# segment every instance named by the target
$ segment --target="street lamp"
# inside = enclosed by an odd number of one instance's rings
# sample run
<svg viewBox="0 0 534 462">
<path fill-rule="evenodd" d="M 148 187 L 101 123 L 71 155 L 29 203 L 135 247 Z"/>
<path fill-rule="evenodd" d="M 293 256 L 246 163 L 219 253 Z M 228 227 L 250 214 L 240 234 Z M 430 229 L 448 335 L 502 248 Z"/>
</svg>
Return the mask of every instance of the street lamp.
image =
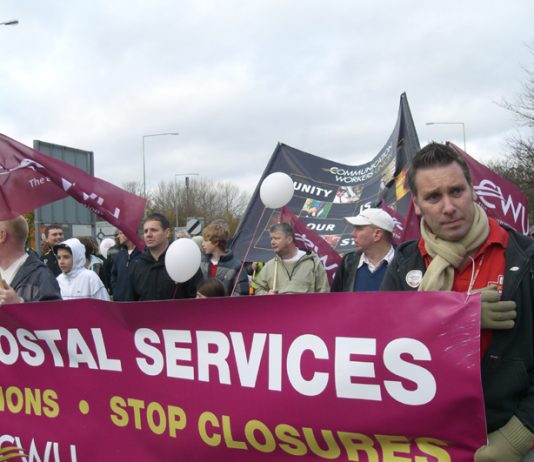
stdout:
<svg viewBox="0 0 534 462">
<path fill-rule="evenodd" d="M 175 188 L 175 203 L 176 227 L 180 226 L 179 225 L 178 216 L 178 208 L 177 191 L 177 187 L 176 178 L 179 176 L 185 176 L 186 194 L 187 199 L 185 200 L 188 202 L 189 177 L 190 176 L 199 176 L 199 173 L 177 173 L 174 178 Z"/>
<path fill-rule="evenodd" d="M 167 132 L 163 133 L 160 133 L 143 135 L 142 138 L 142 151 L 143 173 L 143 194 L 146 199 L 146 177 L 145 156 L 145 138 L 150 137 L 164 136 L 171 135 L 179 135 L 179 133 L 175 132 Z"/>
<path fill-rule="evenodd" d="M 462 122 L 426 122 L 426 125 L 462 125 L 463 139 L 464 152 L 466 152 L 466 141 L 465 128 L 465 124 Z"/>
<path fill-rule="evenodd" d="M 10 26 L 11 25 L 18 25 L 19 23 L 20 22 L 16 19 L 13 20 L 0 22 L 0 25 Z"/>
</svg>

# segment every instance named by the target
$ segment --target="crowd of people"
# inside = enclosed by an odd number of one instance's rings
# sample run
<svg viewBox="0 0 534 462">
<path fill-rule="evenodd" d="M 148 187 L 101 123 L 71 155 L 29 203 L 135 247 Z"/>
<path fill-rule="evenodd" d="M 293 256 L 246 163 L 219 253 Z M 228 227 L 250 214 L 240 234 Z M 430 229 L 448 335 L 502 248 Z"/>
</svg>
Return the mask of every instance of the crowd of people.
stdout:
<svg viewBox="0 0 534 462">
<path fill-rule="evenodd" d="M 415 154 L 407 178 L 416 212 L 421 218 L 421 236 L 419 240 L 402 243 L 396 249 L 392 244 L 393 219 L 382 209 L 371 208 L 345 220 L 353 226 L 354 251 L 345 255 L 331 285 L 317 254 L 297 248 L 293 228 L 285 223 L 274 224 L 269 231 L 274 258 L 264 264 L 247 264 L 256 296 L 294 293 L 384 291 L 440 291 L 481 292 L 481 340 L 482 376 L 489 442 L 476 452 L 475 461 L 520 461 L 534 444 L 534 241 L 491 219 L 477 203 L 469 169 L 463 158 L 446 145 L 431 143 Z M 200 268 L 190 280 L 179 284 L 172 280 L 165 268 L 165 256 L 170 244 L 170 224 L 163 214 L 155 213 L 146 217 L 143 224 L 144 250 L 139 249 L 119 230 L 116 235 L 117 246 L 104 263 L 92 258 L 94 252 L 76 238 L 64 240 L 62 226 L 52 225 L 47 228 L 44 242 L 48 247 L 39 260 L 35 253 L 25 251 L 29 228 L 23 216 L 0 222 L 0 271 L 2 278 L 0 304 L 92 297 L 105 300 L 128 301 L 213 297 L 250 294 L 249 280 L 241 262 L 228 250 L 229 230 L 224 222 L 217 221 L 207 226 L 202 233 L 202 256 Z"/>
</svg>

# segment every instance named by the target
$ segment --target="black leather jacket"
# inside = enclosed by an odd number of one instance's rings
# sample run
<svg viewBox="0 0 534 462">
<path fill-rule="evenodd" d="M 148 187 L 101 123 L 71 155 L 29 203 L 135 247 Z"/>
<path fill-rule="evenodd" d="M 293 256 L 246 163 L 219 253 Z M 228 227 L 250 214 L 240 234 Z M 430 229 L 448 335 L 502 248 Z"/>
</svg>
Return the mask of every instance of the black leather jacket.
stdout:
<svg viewBox="0 0 534 462">
<path fill-rule="evenodd" d="M 175 283 L 169 276 L 165 267 L 165 258 L 166 250 L 156 261 L 147 248 L 133 263 L 130 275 L 130 283 L 128 301 L 138 301 L 159 300 L 189 298 L 195 298 L 197 284 L 202 281 L 202 275 L 199 269 L 193 277 L 183 283 Z"/>
<path fill-rule="evenodd" d="M 15 291 L 19 297 L 23 298 L 25 302 L 56 300 L 61 300 L 61 293 L 56 278 L 50 269 L 33 254 L 30 253 L 23 265 L 19 268 L 12 281 L 11 286 Z"/>
</svg>

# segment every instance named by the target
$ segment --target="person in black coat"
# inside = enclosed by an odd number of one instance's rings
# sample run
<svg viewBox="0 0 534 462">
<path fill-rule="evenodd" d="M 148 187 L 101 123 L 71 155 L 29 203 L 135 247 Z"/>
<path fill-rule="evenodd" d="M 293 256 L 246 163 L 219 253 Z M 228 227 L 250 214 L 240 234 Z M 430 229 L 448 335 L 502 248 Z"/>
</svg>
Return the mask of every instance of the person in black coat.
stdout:
<svg viewBox="0 0 534 462">
<path fill-rule="evenodd" d="M 146 249 L 134 263 L 130 275 L 130 287 L 128 297 L 128 301 L 140 301 L 174 299 L 189 298 L 195 298 L 197 285 L 202 279 L 202 274 L 199 269 L 191 279 L 183 283 L 177 283 L 173 281 L 167 272 L 165 265 L 165 255 L 169 246 L 169 223 L 166 217 L 159 213 L 153 213 L 146 218 L 143 225 L 143 235 Z"/>
<path fill-rule="evenodd" d="M 110 282 L 114 301 L 127 301 L 130 288 L 130 274 L 134 263 L 141 255 L 141 253 L 134 244 L 122 231 L 118 230 L 117 233 L 117 238 L 120 245 L 120 249 L 113 258 L 112 263 L 112 267 L 110 273 Z"/>
</svg>

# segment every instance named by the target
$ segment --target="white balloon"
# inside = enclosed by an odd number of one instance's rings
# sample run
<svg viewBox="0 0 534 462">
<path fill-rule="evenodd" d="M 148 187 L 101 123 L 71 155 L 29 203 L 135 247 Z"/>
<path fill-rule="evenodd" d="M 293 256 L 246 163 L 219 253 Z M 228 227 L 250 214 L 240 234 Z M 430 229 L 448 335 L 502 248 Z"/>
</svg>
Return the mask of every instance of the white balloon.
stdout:
<svg viewBox="0 0 534 462">
<path fill-rule="evenodd" d="M 199 269 L 201 261 L 201 253 L 199 247 L 192 239 L 183 238 L 177 240 L 170 244 L 165 256 L 165 267 L 170 277 L 177 283 L 182 283 L 192 278 Z"/>
<path fill-rule="evenodd" d="M 109 248 L 115 245 L 115 240 L 111 238 L 104 238 L 101 242 L 99 246 L 99 250 L 101 255 L 105 258 L 107 258 L 107 256 Z"/>
<path fill-rule="evenodd" d="M 265 207 L 275 209 L 287 205 L 292 198 L 294 193 L 294 188 L 293 181 L 290 176 L 282 172 L 274 172 L 266 177 L 263 181 L 260 187 L 260 197 Z"/>
</svg>

